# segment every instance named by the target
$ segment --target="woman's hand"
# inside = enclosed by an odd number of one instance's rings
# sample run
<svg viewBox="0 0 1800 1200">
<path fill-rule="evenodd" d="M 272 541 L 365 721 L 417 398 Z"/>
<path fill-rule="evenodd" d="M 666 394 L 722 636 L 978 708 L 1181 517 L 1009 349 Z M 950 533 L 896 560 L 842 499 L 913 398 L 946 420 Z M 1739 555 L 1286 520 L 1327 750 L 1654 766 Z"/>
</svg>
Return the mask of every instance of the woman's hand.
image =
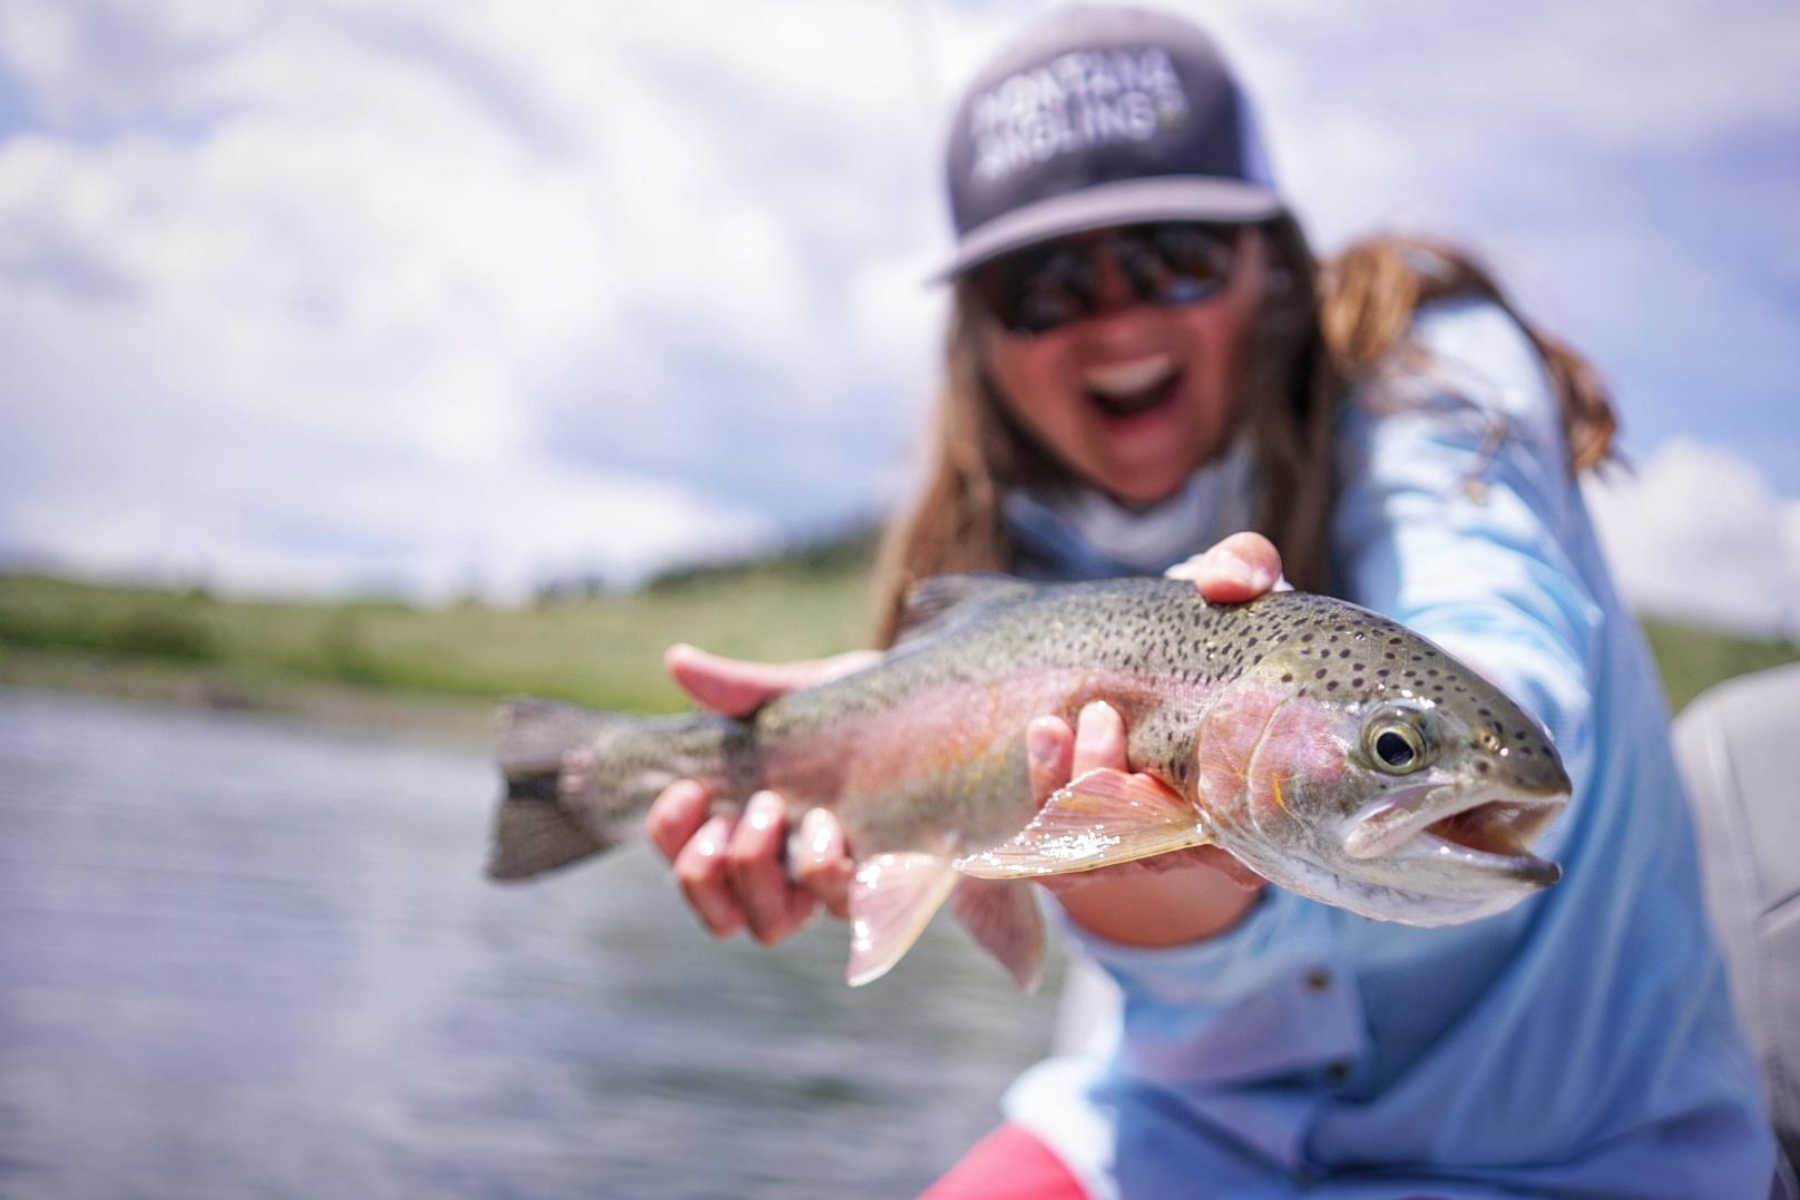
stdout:
<svg viewBox="0 0 1800 1200">
<path fill-rule="evenodd" d="M 753 795 L 741 815 L 712 815 L 712 798 L 698 782 L 685 780 L 669 785 L 654 802 L 645 820 L 650 838 L 671 865 L 688 902 L 710 933 L 723 939 L 746 927 L 760 943 L 773 945 L 802 927 L 818 903 L 840 918 L 845 917 L 849 882 L 854 870 L 839 825 L 830 813 L 816 808 L 803 817 L 792 866 L 794 881 L 790 883 L 781 855 L 789 834 L 785 803 L 770 791 Z M 857 669 L 879 657 L 873 651 L 859 651 L 825 659 L 775 664 L 751 663 L 708 654 L 690 646 L 676 644 L 665 654 L 665 665 L 677 682 L 701 705 L 734 717 L 744 715 L 775 696 Z"/>
<path fill-rule="evenodd" d="M 645 820 L 652 840 L 673 866 L 678 883 L 707 930 L 722 939 L 745 927 L 763 944 L 776 944 L 798 930 L 819 906 L 843 919 L 854 866 L 837 820 L 829 811 L 814 808 L 803 817 L 790 880 L 781 860 L 788 834 L 784 803 L 770 792 L 753 796 L 740 817 L 711 814 L 711 798 L 697 782 L 681 780 L 662 792 Z M 1075 919 L 1100 935 L 1135 945 L 1173 944 L 1220 932 L 1242 917 L 1262 880 L 1221 849 L 1203 847 L 1076 875 L 1045 878 Z M 728 659 L 677 644 L 664 657 L 672 676 L 699 704 L 730 715 L 743 715 L 774 696 L 859 668 L 879 657 L 868 650 L 805 663 L 761 664 Z M 1040 806 L 1074 775 L 1102 767 L 1126 768 L 1124 722 L 1104 703 L 1084 708 L 1073 731 L 1057 717 L 1038 717 L 1025 730 L 1032 792 Z M 1192 580 L 1208 600 L 1224 604 L 1249 600 L 1277 586 L 1282 568 L 1275 547 L 1260 535 L 1240 532 L 1168 571 L 1170 577 Z"/>
</svg>

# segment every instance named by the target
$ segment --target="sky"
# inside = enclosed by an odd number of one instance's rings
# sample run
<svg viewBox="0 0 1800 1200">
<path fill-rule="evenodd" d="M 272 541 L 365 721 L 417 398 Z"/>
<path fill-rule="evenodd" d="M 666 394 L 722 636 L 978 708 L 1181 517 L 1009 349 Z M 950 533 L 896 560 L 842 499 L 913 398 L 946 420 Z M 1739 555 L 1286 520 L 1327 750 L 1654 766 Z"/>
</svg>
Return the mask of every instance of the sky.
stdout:
<svg viewBox="0 0 1800 1200">
<path fill-rule="evenodd" d="M 1043 4 L 936 0 L 764 3 L 531 3 L 0 0 L 0 561 L 257 593 L 369 590 L 518 599 L 547 577 L 581 575 L 627 584 L 671 562 L 748 551 L 880 512 L 909 486 L 941 336 L 942 296 L 922 282 L 950 245 L 937 161 L 957 83 Z M 1615 388 L 1634 471 L 1589 494 L 1622 582 L 1639 605 L 1723 626 L 1800 634 L 1800 92 L 1800 8 L 1785 0 L 1511 1 L 1217 0 L 1182 6 L 1215 33 L 1255 96 L 1280 184 L 1321 249 L 1382 228 L 1442 233 L 1479 250 L 1527 314 L 1588 352 Z"/>
</svg>

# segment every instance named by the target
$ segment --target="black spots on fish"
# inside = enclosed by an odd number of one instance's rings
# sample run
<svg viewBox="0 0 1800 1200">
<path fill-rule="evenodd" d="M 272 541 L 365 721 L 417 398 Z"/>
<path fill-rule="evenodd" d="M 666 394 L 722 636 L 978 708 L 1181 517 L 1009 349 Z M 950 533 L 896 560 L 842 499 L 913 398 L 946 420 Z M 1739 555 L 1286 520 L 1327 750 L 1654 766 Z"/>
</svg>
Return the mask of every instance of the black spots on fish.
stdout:
<svg viewBox="0 0 1800 1200">
<path fill-rule="evenodd" d="M 1315 673 L 1314 678 L 1320 680 L 1324 679 L 1328 675 L 1328 670 L 1325 668 L 1320 668 Z"/>
<path fill-rule="evenodd" d="M 1326 685 L 1327 691 L 1335 691 L 1339 685 L 1339 681 L 1333 679 L 1327 681 Z"/>
<path fill-rule="evenodd" d="M 1523 729 L 1515 729 L 1513 735 L 1515 740 L 1523 741 L 1527 736 L 1527 731 Z"/>
<path fill-rule="evenodd" d="M 1485 719 L 1493 717 L 1490 709 L 1484 706 L 1477 709 L 1477 711 L 1479 716 Z"/>
<path fill-rule="evenodd" d="M 1291 683 L 1293 680 L 1293 676 L 1291 672 L 1284 672 L 1281 678 L 1281 683 Z"/>
<path fill-rule="evenodd" d="M 1313 641 L 1315 636 L 1313 632 L 1308 632 L 1303 634 L 1300 640 L 1304 643 L 1309 643 Z"/>
<path fill-rule="evenodd" d="M 1341 659 L 1347 659 L 1351 656 L 1351 652 L 1347 647 L 1346 649 L 1340 650 L 1338 656 Z"/>
<path fill-rule="evenodd" d="M 1475 768 L 1478 773 L 1485 775 L 1491 772 L 1491 764 L 1485 760 L 1475 760 Z"/>
<path fill-rule="evenodd" d="M 1355 676 L 1351 681 L 1351 687 L 1359 691 L 1363 689 L 1365 684 L 1365 679 L 1361 676 Z"/>
<path fill-rule="evenodd" d="M 1375 673 L 1377 677 L 1384 679 L 1388 677 L 1391 673 L 1390 669 L 1385 667 L 1381 668 L 1378 668 Z"/>
</svg>

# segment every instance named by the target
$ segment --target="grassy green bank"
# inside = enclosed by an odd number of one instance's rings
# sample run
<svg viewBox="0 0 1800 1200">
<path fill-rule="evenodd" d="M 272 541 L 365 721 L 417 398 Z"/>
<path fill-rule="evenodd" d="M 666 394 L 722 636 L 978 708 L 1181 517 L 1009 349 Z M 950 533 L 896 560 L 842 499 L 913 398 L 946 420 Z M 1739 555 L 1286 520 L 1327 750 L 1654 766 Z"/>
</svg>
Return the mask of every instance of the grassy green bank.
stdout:
<svg viewBox="0 0 1800 1200">
<path fill-rule="evenodd" d="M 660 670 L 661 651 L 681 639 L 729 654 L 760 658 L 809 657 L 863 644 L 869 627 L 867 547 L 832 552 L 801 554 L 746 566 L 689 571 L 633 593 L 567 594 L 517 609 L 464 604 L 422 608 L 393 601 L 289 602 L 220 599 L 203 591 L 97 584 L 41 574 L 0 573 L 0 682 L 108 692 L 148 700 L 287 712 L 357 728 L 475 741 L 487 738 L 490 706 L 495 697 L 523 691 L 601 707 L 654 711 L 679 708 L 683 699 Z M 1650 622 L 1645 627 L 1675 708 L 1721 679 L 1800 658 L 1800 647 Z"/>
<path fill-rule="evenodd" d="M 33 573 L 0 573 L 0 683 L 97 691 L 145 700 L 284 712 L 380 731 L 439 733 L 456 741 L 487 738 L 492 701 L 510 693 L 532 693 L 605 708 L 652 711 L 682 708 L 684 699 L 660 668 L 663 647 L 682 639 L 728 654 L 774 659 L 815 656 L 864 644 L 869 630 L 865 555 L 799 556 L 731 569 L 696 570 L 631 593 L 565 596 L 514 609 L 471 603 L 426 607 L 385 600 L 306 602 L 223 599 L 202 591 L 101 584 Z"/>
</svg>

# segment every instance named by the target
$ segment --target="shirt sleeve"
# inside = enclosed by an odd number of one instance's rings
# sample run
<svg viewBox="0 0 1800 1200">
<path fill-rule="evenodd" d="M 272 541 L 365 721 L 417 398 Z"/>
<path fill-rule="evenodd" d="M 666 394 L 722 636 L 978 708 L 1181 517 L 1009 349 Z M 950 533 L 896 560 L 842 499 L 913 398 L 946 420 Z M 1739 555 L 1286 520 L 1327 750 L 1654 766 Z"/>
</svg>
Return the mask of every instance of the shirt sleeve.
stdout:
<svg viewBox="0 0 1800 1200">
<path fill-rule="evenodd" d="M 1489 301 L 1465 301 L 1436 305 L 1416 318 L 1411 341 L 1345 405 L 1338 442 L 1339 496 L 1332 535 L 1337 577 L 1347 597 L 1410 626 L 1484 674 L 1546 726 L 1579 794 L 1593 760 L 1592 681 L 1602 653 L 1602 609 L 1571 551 L 1582 500 L 1568 464 L 1558 401 L 1535 347 L 1510 315 Z"/>
</svg>

